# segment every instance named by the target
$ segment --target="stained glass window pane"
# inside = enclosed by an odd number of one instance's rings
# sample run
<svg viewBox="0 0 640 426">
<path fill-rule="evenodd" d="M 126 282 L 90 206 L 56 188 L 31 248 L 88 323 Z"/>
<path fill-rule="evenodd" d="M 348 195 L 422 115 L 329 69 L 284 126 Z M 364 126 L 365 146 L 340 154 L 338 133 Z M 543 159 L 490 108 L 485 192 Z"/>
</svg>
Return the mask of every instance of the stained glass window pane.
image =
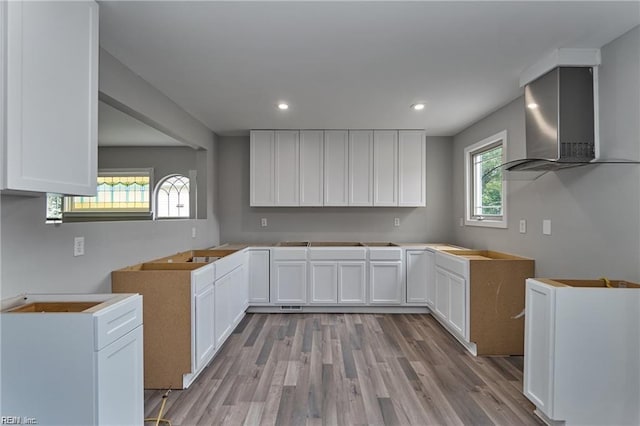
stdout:
<svg viewBox="0 0 640 426">
<path fill-rule="evenodd" d="M 81 196 L 77 197 L 70 197 L 68 208 L 64 211 L 71 212 L 150 212 L 150 177 L 142 175 L 124 176 L 102 176 L 98 177 L 97 186 L 97 195 L 94 197 Z"/>
</svg>

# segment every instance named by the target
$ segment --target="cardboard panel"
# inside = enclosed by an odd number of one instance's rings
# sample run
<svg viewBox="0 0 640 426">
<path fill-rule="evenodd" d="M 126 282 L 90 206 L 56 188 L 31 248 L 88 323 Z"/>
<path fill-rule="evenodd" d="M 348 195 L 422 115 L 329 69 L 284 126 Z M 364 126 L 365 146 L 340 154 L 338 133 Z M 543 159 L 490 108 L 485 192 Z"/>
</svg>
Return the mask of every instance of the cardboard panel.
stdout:
<svg viewBox="0 0 640 426">
<path fill-rule="evenodd" d="M 524 355 L 524 316 L 516 317 L 523 312 L 525 305 L 525 280 L 534 276 L 534 260 L 508 260 L 470 260 L 470 340 L 476 343 L 478 355 Z"/>
<path fill-rule="evenodd" d="M 140 293 L 143 297 L 144 372 L 144 387 L 148 389 L 182 389 L 183 374 L 191 373 L 191 296 L 190 271 L 144 271 L 136 270 L 140 265 L 112 272 L 112 292 L 117 293 Z"/>
</svg>

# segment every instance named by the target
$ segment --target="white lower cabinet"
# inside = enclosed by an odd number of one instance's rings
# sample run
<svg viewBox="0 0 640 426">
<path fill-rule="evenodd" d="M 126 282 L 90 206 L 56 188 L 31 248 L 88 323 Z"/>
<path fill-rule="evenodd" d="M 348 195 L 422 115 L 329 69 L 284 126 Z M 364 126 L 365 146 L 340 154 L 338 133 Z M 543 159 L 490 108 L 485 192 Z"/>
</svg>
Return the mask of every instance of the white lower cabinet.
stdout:
<svg viewBox="0 0 640 426">
<path fill-rule="evenodd" d="M 369 261 L 369 290 L 370 298 L 369 302 L 372 304 L 378 304 L 393 305 L 402 303 L 402 261 L 394 261 L 390 262 L 384 261 Z"/>
<path fill-rule="evenodd" d="M 42 312 L 0 313 L 0 355 L 3 361 L 0 365 L 0 405 L 2 409 L 2 423 L 7 424 L 5 416 L 31 417 L 40 425 L 142 425 L 144 408 L 142 297 L 138 295 L 89 294 L 75 295 L 40 295 L 26 295 L 15 306 L 41 302 L 105 302 L 104 307 L 96 306 L 94 311 L 74 312 Z"/>
<path fill-rule="evenodd" d="M 96 354 L 97 362 L 96 371 L 98 382 L 103 390 L 97 393 L 98 405 L 98 425 L 108 425 L 133 424 L 134 420 L 142 419 L 143 402 L 142 398 L 144 393 L 143 384 L 143 327 L 139 327 Z"/>
<path fill-rule="evenodd" d="M 640 425 L 640 409 L 638 405 L 638 391 L 640 383 L 640 334 L 637 327 L 640 316 L 640 288 L 607 288 L 597 280 L 562 280 L 526 279 L 524 379 L 523 393 L 537 408 L 536 412 L 549 424 L 584 425 Z"/>
<path fill-rule="evenodd" d="M 268 249 L 248 250 L 248 267 L 249 303 L 254 304 L 267 304 L 270 302 L 269 283 L 270 253 Z"/>
<path fill-rule="evenodd" d="M 313 304 L 333 304 L 337 303 L 338 271 L 338 262 L 310 262 L 310 276 L 309 280 L 310 288 L 310 297 L 309 302 Z"/>
<path fill-rule="evenodd" d="M 195 358 L 195 370 L 197 371 L 204 367 L 210 360 L 215 350 L 214 327 L 214 287 L 213 282 L 204 288 L 200 293 L 195 295 L 195 350 L 194 354 Z"/>
<path fill-rule="evenodd" d="M 354 261 L 352 262 L 338 262 L 338 303 L 345 304 L 366 304 L 366 262 L 362 261 Z"/>
<path fill-rule="evenodd" d="M 439 267 L 436 267 L 436 271 L 435 302 L 434 306 L 435 310 L 435 313 L 445 320 L 449 317 L 449 299 L 450 301 L 449 290 L 450 286 L 449 281 L 449 274 L 444 270 Z"/>
<path fill-rule="evenodd" d="M 214 286 L 214 295 L 215 301 L 214 318 L 216 347 L 220 347 L 231 333 L 233 329 L 244 314 L 248 300 L 248 287 L 245 272 L 244 265 L 236 268 L 224 276 L 216 280 Z"/>
<path fill-rule="evenodd" d="M 462 337 L 468 339 L 468 334 L 466 324 L 466 315 L 467 310 L 466 301 L 466 280 L 462 277 L 438 266 L 436 268 L 436 282 L 435 311 L 450 327 Z"/>
<path fill-rule="evenodd" d="M 433 296 L 435 292 L 435 277 L 434 252 L 427 250 L 406 250 L 406 302 L 412 304 L 424 304 L 429 306 L 433 306 Z"/>
<path fill-rule="evenodd" d="M 271 302 L 277 304 L 307 304 L 307 260 L 303 261 L 273 261 L 271 275 Z"/>
<path fill-rule="evenodd" d="M 310 271 L 309 272 L 310 304 L 348 304 L 350 305 L 366 303 L 366 261 L 311 261 L 309 264 Z"/>
</svg>

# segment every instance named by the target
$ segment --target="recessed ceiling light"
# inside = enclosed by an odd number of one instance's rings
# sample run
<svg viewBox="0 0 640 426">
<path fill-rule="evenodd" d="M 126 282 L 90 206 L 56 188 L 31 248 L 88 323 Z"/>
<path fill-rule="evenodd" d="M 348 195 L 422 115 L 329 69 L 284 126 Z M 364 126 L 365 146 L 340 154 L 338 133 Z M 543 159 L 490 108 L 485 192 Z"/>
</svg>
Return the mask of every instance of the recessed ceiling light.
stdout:
<svg viewBox="0 0 640 426">
<path fill-rule="evenodd" d="M 423 103 L 418 103 L 411 105 L 411 107 L 414 110 L 419 111 L 424 109 L 425 108 L 425 104 Z"/>
<path fill-rule="evenodd" d="M 538 108 L 538 104 L 533 102 L 528 104 L 527 103 L 527 107 L 530 109 L 536 109 Z"/>
<path fill-rule="evenodd" d="M 289 109 L 289 105 L 288 104 L 284 102 L 280 102 L 278 105 L 278 109 L 282 110 L 286 110 Z"/>
</svg>

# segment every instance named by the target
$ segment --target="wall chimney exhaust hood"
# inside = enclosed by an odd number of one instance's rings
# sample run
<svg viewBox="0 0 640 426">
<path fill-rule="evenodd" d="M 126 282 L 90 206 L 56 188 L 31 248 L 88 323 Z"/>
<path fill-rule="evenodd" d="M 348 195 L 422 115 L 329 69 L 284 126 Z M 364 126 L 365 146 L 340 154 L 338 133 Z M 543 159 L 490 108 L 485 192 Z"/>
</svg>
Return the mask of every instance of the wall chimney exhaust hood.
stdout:
<svg viewBox="0 0 640 426">
<path fill-rule="evenodd" d="M 595 159 L 595 147 L 594 72 L 593 67 L 557 67 L 548 72 L 525 86 L 526 158 L 508 162 L 502 166 L 508 171 L 548 171 L 588 164 Z"/>
</svg>

